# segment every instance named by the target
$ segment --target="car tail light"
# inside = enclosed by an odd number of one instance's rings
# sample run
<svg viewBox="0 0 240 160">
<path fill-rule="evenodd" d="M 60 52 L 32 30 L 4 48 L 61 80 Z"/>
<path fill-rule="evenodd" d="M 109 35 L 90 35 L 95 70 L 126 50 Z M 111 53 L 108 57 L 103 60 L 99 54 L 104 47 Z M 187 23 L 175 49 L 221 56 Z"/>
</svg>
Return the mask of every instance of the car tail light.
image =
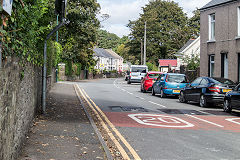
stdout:
<svg viewBox="0 0 240 160">
<path fill-rule="evenodd" d="M 220 92 L 220 88 L 218 87 L 209 87 L 209 89 L 208 87 L 209 91 L 214 92 L 218 92 L 219 93 Z"/>
</svg>

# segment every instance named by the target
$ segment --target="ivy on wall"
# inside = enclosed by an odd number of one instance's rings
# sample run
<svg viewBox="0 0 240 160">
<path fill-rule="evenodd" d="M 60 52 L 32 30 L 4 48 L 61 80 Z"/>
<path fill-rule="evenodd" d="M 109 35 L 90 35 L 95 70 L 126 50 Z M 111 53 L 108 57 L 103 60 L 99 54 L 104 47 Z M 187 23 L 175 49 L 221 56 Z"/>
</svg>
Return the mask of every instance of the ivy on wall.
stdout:
<svg viewBox="0 0 240 160">
<path fill-rule="evenodd" d="M 3 45 L 2 50 L 3 48 L 3 58 L 14 55 L 15 57 L 19 57 L 20 60 L 27 61 L 33 64 L 41 66 L 43 63 L 43 43 L 47 33 L 53 28 L 54 24 L 48 22 L 54 22 L 54 17 L 53 8 L 53 2 L 50 0 L 33 0 L 35 1 L 29 0 L 14 0 L 13 3 L 12 15 L 9 17 L 2 16 L 0 21 L 0 25 L 3 25 L 3 28 L 0 29 L 0 34 Z M 1 6 L 0 11 L 2 14 L 2 8 Z M 53 44 L 56 47 L 60 47 Z"/>
</svg>

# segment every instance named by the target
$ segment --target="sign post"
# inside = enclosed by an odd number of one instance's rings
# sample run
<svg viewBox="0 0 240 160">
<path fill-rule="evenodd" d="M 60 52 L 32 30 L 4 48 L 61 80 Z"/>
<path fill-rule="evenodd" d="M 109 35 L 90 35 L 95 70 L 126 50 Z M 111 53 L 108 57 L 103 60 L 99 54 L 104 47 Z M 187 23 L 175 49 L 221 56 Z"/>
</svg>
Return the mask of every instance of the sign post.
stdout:
<svg viewBox="0 0 240 160">
<path fill-rule="evenodd" d="M 3 9 L 7 14 L 11 16 L 12 6 L 13 0 L 3 0 L 3 4 L 2 5 Z"/>
</svg>

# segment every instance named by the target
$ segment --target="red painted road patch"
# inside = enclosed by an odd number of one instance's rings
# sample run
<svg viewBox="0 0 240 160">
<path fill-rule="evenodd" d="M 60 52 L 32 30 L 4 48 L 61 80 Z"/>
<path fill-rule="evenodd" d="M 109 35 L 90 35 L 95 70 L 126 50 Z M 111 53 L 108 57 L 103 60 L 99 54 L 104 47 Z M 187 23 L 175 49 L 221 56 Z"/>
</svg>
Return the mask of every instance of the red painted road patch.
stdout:
<svg viewBox="0 0 240 160">
<path fill-rule="evenodd" d="M 131 113 L 109 112 L 105 112 L 105 113 L 110 121 L 116 126 L 123 127 L 128 127 L 149 128 L 157 128 L 176 129 L 180 129 L 201 130 L 225 130 L 235 132 L 240 132 L 240 118 L 235 117 L 219 116 L 203 115 L 205 116 L 199 115 L 176 115 L 160 114 L 156 114 L 136 113 L 138 114 Z"/>
</svg>

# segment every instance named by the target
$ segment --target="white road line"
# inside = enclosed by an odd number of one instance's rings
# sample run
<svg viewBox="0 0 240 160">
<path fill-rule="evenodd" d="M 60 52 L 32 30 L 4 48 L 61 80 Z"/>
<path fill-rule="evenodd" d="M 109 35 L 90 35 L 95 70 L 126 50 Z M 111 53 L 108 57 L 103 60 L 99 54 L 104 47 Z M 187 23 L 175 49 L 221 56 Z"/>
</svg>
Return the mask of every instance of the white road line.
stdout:
<svg viewBox="0 0 240 160">
<path fill-rule="evenodd" d="M 144 98 L 137 96 L 135 97 L 143 100 L 146 100 Z"/>
<path fill-rule="evenodd" d="M 134 94 L 128 91 L 127 92 L 127 93 L 132 95 Z"/>
<path fill-rule="evenodd" d="M 240 118 L 226 118 L 228 119 L 224 119 L 226 120 L 233 123 L 240 125 L 240 122 L 234 121 L 236 120 L 240 120 Z"/>
<path fill-rule="evenodd" d="M 224 126 L 217 124 L 216 123 L 205 120 L 191 115 L 185 114 L 185 115 L 199 120 L 213 125 L 223 128 Z"/>
<path fill-rule="evenodd" d="M 165 106 L 160 104 L 150 101 L 147 102 L 154 104 L 155 105 L 161 106 L 159 107 L 168 108 Z"/>
</svg>

